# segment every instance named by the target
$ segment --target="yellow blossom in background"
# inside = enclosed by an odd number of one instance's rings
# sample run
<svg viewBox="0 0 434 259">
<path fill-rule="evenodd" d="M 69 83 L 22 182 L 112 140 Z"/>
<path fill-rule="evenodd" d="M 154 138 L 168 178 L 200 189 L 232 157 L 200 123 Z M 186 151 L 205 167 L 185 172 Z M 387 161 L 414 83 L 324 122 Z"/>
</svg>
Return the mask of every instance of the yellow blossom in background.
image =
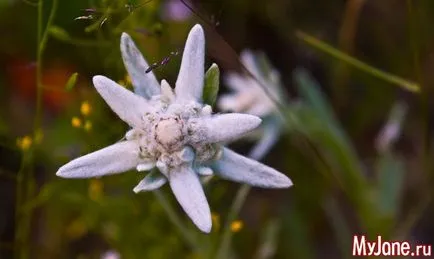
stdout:
<svg viewBox="0 0 434 259">
<path fill-rule="evenodd" d="M 92 122 L 88 120 L 85 122 L 84 128 L 86 131 L 90 131 L 92 128 Z"/>
<path fill-rule="evenodd" d="M 17 145 L 21 150 L 25 151 L 29 149 L 31 147 L 32 143 L 32 138 L 29 136 L 25 136 L 22 138 L 18 138 L 16 142 Z"/>
<path fill-rule="evenodd" d="M 81 127 L 82 123 L 80 119 L 80 118 L 74 116 L 73 118 L 72 116 L 71 122 L 72 126 L 76 128 L 77 128 Z"/>
<path fill-rule="evenodd" d="M 82 102 L 80 109 L 81 114 L 84 116 L 88 116 L 91 112 L 91 106 L 88 101 L 83 101 L 85 102 Z"/>
<path fill-rule="evenodd" d="M 77 239 L 83 236 L 87 233 L 88 230 L 86 225 L 84 221 L 80 219 L 76 219 L 69 224 L 66 229 L 66 235 L 71 239 Z"/>
<path fill-rule="evenodd" d="M 101 180 L 97 179 L 92 179 L 89 184 L 88 191 L 89 198 L 94 201 L 96 201 L 100 200 L 103 194 L 103 183 Z"/>
<path fill-rule="evenodd" d="M 237 220 L 232 222 L 230 228 L 231 226 L 231 231 L 234 232 L 239 232 L 243 227 L 243 222 L 241 220 Z"/>
<path fill-rule="evenodd" d="M 215 213 L 212 213 L 211 215 L 212 221 L 212 225 L 215 227 L 213 228 L 216 232 L 217 231 L 220 229 L 220 218 L 219 214 Z"/>
</svg>

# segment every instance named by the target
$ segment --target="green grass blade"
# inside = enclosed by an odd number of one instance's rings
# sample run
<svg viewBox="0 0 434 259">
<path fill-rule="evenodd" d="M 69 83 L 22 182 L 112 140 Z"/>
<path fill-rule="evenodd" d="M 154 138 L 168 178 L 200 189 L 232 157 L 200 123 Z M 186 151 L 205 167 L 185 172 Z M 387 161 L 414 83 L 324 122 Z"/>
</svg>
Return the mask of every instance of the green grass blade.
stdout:
<svg viewBox="0 0 434 259">
<path fill-rule="evenodd" d="M 334 57 L 335 58 L 345 62 L 346 63 L 373 76 L 381 79 L 393 84 L 397 85 L 402 88 L 412 92 L 420 92 L 420 87 L 417 83 L 413 82 L 407 80 L 392 74 L 383 71 L 369 65 L 349 55 L 342 52 L 328 44 L 313 37 L 301 31 L 297 31 L 295 35 L 299 39 L 311 46 Z"/>
</svg>

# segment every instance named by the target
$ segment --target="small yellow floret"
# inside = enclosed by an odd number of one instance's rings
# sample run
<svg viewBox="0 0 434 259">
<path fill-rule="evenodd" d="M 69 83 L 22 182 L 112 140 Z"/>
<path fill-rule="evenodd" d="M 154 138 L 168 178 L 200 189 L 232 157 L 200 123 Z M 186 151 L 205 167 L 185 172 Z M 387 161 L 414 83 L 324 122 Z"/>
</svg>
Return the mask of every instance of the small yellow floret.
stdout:
<svg viewBox="0 0 434 259">
<path fill-rule="evenodd" d="M 243 222 L 240 220 L 235 220 L 237 221 L 233 221 L 231 224 L 231 231 L 234 232 L 239 232 L 243 227 Z"/>
<path fill-rule="evenodd" d="M 91 106 L 88 101 L 83 101 L 85 102 L 82 102 L 80 109 L 80 110 L 82 114 L 82 115 L 87 116 L 90 114 L 91 110 Z"/>
<path fill-rule="evenodd" d="M 84 128 L 86 131 L 90 131 L 92 128 L 92 122 L 88 120 L 85 122 Z"/>
<path fill-rule="evenodd" d="M 19 148 L 24 151 L 28 150 L 31 147 L 32 143 L 32 138 L 29 136 L 25 136 L 22 138 L 18 138 L 16 143 Z"/>
<path fill-rule="evenodd" d="M 71 122 L 72 126 L 76 128 L 77 128 L 81 127 L 82 123 L 80 119 L 80 118 L 74 116 L 73 118 L 72 116 Z"/>
</svg>

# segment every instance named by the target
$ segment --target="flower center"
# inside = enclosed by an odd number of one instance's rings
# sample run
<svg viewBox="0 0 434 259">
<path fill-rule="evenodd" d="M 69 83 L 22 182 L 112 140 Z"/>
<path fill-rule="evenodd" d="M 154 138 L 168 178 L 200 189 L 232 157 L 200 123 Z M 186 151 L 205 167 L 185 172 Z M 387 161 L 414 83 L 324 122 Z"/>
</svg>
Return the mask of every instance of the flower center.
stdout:
<svg viewBox="0 0 434 259">
<path fill-rule="evenodd" d="M 183 128 L 184 124 L 182 120 L 176 117 L 170 117 L 172 118 L 163 119 L 158 122 L 155 127 L 155 137 L 156 141 L 168 151 L 173 151 L 179 149 L 183 145 L 184 135 Z"/>
</svg>

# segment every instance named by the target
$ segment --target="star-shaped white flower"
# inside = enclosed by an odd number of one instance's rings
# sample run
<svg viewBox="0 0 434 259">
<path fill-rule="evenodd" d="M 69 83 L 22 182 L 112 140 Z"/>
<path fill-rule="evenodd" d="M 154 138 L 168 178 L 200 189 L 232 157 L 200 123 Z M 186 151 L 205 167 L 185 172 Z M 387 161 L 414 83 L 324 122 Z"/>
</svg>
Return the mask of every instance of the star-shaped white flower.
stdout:
<svg viewBox="0 0 434 259">
<path fill-rule="evenodd" d="M 276 106 L 276 101 L 281 103 L 285 99 L 280 80 L 280 75 L 268 62 L 265 57 L 261 60 L 259 53 L 256 54 L 249 50 L 244 50 L 240 55 L 241 62 L 245 67 L 255 78 L 247 74 L 230 73 L 224 78 L 226 85 L 230 88 L 231 92 L 220 97 L 218 103 L 218 107 L 222 110 L 255 115 L 261 117 L 264 121 L 262 129 L 262 137 L 250 152 L 249 157 L 256 159 L 261 159 L 277 141 L 282 130 L 283 122 Z M 263 88 L 266 87 L 266 92 Z"/>
<path fill-rule="evenodd" d="M 292 183 L 288 177 L 269 167 L 222 147 L 219 143 L 233 140 L 254 129 L 260 124 L 261 120 L 256 116 L 236 113 L 212 115 L 212 107 L 201 103 L 204 80 L 204 66 L 205 44 L 204 33 L 201 25 L 195 25 L 190 32 L 185 46 L 180 70 L 174 92 L 165 80 L 159 85 L 153 73 L 145 73 L 148 65 L 130 37 L 124 33 L 121 39 L 121 50 L 124 62 L 129 73 L 137 95 L 131 92 L 106 77 L 98 75 L 92 79 L 97 90 L 114 112 L 133 128 L 126 133 L 125 140 L 76 159 L 61 167 L 56 174 L 66 178 L 87 178 L 119 173 L 134 169 L 145 172 L 157 166 L 160 172 L 152 171 L 134 188 L 135 192 L 154 190 L 168 182 L 177 200 L 187 214 L 201 231 L 209 233 L 211 229 L 211 217 L 209 207 L 198 175 L 208 175 L 214 172 L 223 178 L 262 187 L 277 188 L 291 187 Z"/>
</svg>

